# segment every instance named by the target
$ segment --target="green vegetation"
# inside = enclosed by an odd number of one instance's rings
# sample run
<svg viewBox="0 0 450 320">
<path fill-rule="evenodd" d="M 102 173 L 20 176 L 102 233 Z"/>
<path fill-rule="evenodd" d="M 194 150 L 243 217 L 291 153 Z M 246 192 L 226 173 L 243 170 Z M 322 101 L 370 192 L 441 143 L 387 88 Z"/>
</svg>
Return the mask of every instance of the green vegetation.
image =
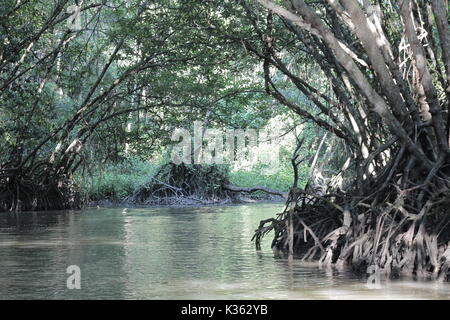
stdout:
<svg viewBox="0 0 450 320">
<path fill-rule="evenodd" d="M 77 181 L 84 193 L 84 197 L 90 202 L 95 201 L 108 200 L 114 202 L 118 202 L 122 201 L 133 193 L 138 188 L 147 183 L 152 176 L 155 175 L 164 162 L 149 162 L 136 158 L 124 159 L 122 163 L 110 164 L 103 168 L 99 168 L 91 175 L 87 175 L 84 177 L 78 177 Z M 283 191 L 287 191 L 292 184 L 293 175 L 292 168 L 288 165 L 284 165 L 271 175 L 261 175 L 259 168 L 247 170 L 236 170 L 231 171 L 228 165 L 225 172 L 228 176 L 231 184 L 244 187 L 261 186 Z M 305 165 L 302 169 L 301 185 L 306 185 L 308 174 L 308 169 Z M 264 192 L 256 192 L 255 195 L 262 197 L 266 195 Z"/>
<path fill-rule="evenodd" d="M 256 170 L 247 171 L 243 170 L 230 173 L 230 181 L 232 184 L 244 187 L 260 186 L 264 186 L 269 188 L 278 190 L 287 191 L 292 184 L 292 169 L 288 167 L 284 167 L 275 173 L 270 175 L 261 175 L 260 171 Z"/>
<path fill-rule="evenodd" d="M 131 158 L 121 161 L 123 162 L 108 165 L 103 168 L 99 168 L 93 174 L 86 177 L 79 177 L 81 189 L 85 192 L 85 198 L 89 201 L 94 201 L 107 200 L 115 202 L 120 201 L 131 194 L 137 188 L 148 181 L 149 177 L 156 173 L 159 166 L 159 164 L 152 163 L 136 158 Z"/>
<path fill-rule="evenodd" d="M 148 182 L 149 178 L 156 173 L 161 164 L 156 164 L 134 159 L 125 161 L 123 163 L 111 165 L 87 178 L 83 179 L 80 184 L 82 190 L 86 193 L 85 197 L 91 201 L 109 200 L 114 202 L 121 201 L 134 192 L 140 186 Z M 283 167 L 277 172 L 271 175 L 261 175 L 258 170 L 244 170 L 229 172 L 229 178 L 231 183 L 238 186 L 247 187 L 258 185 L 278 190 L 287 191 L 292 184 L 292 168 L 288 167 Z M 301 180 L 304 186 L 307 179 L 307 168 L 305 167 L 303 171 L 303 179 Z M 265 193 L 259 192 L 258 195 L 262 196 Z"/>
<path fill-rule="evenodd" d="M 76 2 L 68 0 L 5 1 L 0 9 L 0 211 L 18 211 L 80 208 L 86 200 L 122 200 L 148 189 L 155 197 L 204 195 L 210 199 L 229 198 L 229 192 L 254 192 L 237 187 L 260 185 L 279 189 L 265 192 L 287 196 L 286 212 L 264 222 L 256 234 L 257 244 L 268 231 L 275 231 L 274 247 L 289 255 L 298 254 L 305 259 L 318 259 L 325 264 L 377 265 L 387 274 L 414 274 L 420 277 L 445 279 L 450 269 L 450 216 L 448 210 L 450 195 L 450 35 L 446 1 L 275 0 L 160 0 L 156 1 L 126 0 L 82 1 L 79 17 L 67 11 Z M 218 131 L 272 128 L 278 131 L 277 145 L 251 144 L 252 137 L 244 138 L 244 147 L 230 146 L 228 153 L 242 152 L 236 162 L 229 159 L 227 170 L 198 167 L 198 149 L 209 148 L 206 160 L 217 156 L 224 142 L 213 138 L 186 152 L 185 164 L 178 163 L 169 153 L 181 145 L 191 147 L 187 134 L 179 141 L 171 140 L 177 128 L 191 133 L 198 122 Z M 281 164 L 266 176 L 267 166 L 247 160 L 256 154 Z M 209 135 L 208 130 L 201 130 L 201 139 Z M 160 177 L 162 167 L 169 169 Z M 227 185 L 229 179 L 238 186 Z"/>
</svg>

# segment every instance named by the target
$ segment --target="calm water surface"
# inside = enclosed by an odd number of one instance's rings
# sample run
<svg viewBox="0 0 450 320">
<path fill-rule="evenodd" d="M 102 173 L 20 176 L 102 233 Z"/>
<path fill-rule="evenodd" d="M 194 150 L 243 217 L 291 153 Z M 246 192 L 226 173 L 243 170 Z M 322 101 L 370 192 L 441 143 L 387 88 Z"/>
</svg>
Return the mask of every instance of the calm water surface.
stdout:
<svg viewBox="0 0 450 320">
<path fill-rule="evenodd" d="M 190 208 L 101 209 L 13 214 L 0 214 L 0 299 L 368 299 L 450 299 L 450 285 L 425 282 L 403 281 L 383 282 L 381 289 L 369 289 L 366 285 L 366 280 L 335 270 L 321 269 L 314 265 L 303 264 L 296 260 L 292 262 L 274 257 L 270 248 L 270 237 L 266 238 L 262 252 L 256 252 L 251 237 L 260 220 L 271 217 L 282 209 L 282 204 L 255 204 L 235 206 Z M 66 268 L 70 265 L 78 265 L 81 269 L 81 290 L 66 289 Z"/>
</svg>

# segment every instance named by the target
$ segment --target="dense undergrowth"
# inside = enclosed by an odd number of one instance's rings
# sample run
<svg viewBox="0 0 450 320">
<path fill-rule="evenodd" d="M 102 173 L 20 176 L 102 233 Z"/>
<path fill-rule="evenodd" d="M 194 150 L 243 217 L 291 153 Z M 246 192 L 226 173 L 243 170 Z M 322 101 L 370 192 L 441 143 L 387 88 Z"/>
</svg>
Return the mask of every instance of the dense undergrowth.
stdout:
<svg viewBox="0 0 450 320">
<path fill-rule="evenodd" d="M 114 202 L 121 202 L 127 199 L 140 188 L 148 183 L 151 179 L 161 168 L 167 164 L 166 160 L 162 159 L 152 162 L 143 160 L 136 158 L 128 158 L 117 164 L 109 164 L 95 170 L 90 175 L 86 174 L 84 177 L 78 176 L 76 179 L 83 193 L 83 197 L 87 203 L 93 203 L 105 201 Z M 292 183 L 292 169 L 288 166 L 282 166 L 275 172 L 269 175 L 262 174 L 258 168 L 234 170 L 226 165 L 221 166 L 222 173 L 228 180 L 230 184 L 243 187 L 261 186 L 282 191 L 287 191 Z M 273 197 L 263 192 L 257 191 L 251 195 L 252 198 L 265 199 L 271 199 Z M 307 168 L 305 167 L 302 171 L 301 181 L 306 181 L 307 175 Z"/>
</svg>

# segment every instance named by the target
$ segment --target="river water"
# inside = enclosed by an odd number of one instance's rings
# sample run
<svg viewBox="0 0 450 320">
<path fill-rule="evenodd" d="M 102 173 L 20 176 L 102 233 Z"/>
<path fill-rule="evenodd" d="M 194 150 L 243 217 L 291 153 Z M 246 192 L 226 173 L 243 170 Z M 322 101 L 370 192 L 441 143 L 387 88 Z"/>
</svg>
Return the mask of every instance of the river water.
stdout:
<svg viewBox="0 0 450 320">
<path fill-rule="evenodd" d="M 315 265 L 275 258 L 270 248 L 270 237 L 264 240 L 262 251 L 257 252 L 250 240 L 261 219 L 272 217 L 282 209 L 282 204 L 253 204 L 235 206 L 183 208 L 88 209 L 80 211 L 41 212 L 16 214 L 0 213 L 0 299 L 372 299 L 450 299 L 450 285 L 429 282 L 399 281 L 382 282 L 380 289 L 372 289 L 367 286 L 365 279 L 358 278 L 349 273 L 330 269 L 321 269 Z M 73 265 L 80 266 L 81 289 L 68 289 L 66 284 L 68 276 L 67 267 Z"/>
</svg>

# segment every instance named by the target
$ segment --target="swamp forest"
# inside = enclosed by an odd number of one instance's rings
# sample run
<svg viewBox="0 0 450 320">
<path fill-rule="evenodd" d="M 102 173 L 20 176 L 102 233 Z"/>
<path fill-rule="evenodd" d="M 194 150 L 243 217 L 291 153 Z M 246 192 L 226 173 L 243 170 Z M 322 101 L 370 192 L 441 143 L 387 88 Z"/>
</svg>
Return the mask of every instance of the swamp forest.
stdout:
<svg viewBox="0 0 450 320">
<path fill-rule="evenodd" d="M 284 299 L 356 297 L 377 295 L 364 287 L 368 276 L 375 273 L 380 296 L 397 298 L 410 297 L 413 286 L 417 297 L 450 299 L 450 37 L 448 0 L 0 0 L 0 299 L 59 299 L 64 298 L 163 299 Z M 82 288 L 66 286 L 67 270 L 81 270 Z"/>
</svg>

